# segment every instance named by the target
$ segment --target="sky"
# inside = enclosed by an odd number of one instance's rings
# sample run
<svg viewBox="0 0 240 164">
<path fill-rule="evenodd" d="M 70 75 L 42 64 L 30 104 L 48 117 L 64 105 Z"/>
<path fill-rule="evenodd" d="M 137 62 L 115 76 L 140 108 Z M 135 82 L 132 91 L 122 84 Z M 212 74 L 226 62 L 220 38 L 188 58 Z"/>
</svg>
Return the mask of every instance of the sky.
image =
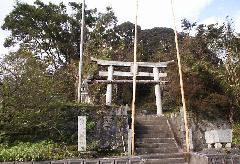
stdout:
<svg viewBox="0 0 240 164">
<path fill-rule="evenodd" d="M 235 24 L 236 31 L 240 33 L 240 0 L 173 0 L 175 14 L 176 16 L 176 21 L 178 29 L 180 30 L 181 24 L 181 19 L 186 18 L 192 22 L 195 22 L 207 24 L 214 23 L 218 22 L 221 23 L 225 21 L 226 16 L 230 16 L 233 20 Z M 173 27 L 173 20 L 171 10 L 171 0 L 139 0 L 138 23 L 143 29 L 147 29 L 155 27 Z M 104 12 L 107 6 L 112 7 L 118 19 L 119 24 L 128 21 L 135 22 L 136 4 L 136 0 L 84 0 L 88 8 L 97 8 L 99 11 Z M 0 26 L 2 26 L 5 16 L 13 10 L 13 5 L 15 4 L 15 0 L 2 0 L 0 3 Z M 8 49 L 3 47 L 3 43 L 5 38 L 11 33 L 7 31 L 0 30 L 0 55 L 5 54 L 14 49 L 12 48 Z M 82 2 L 82 0 L 41 0 L 46 3 L 50 1 L 57 4 L 63 1 L 66 5 L 69 1 Z M 32 4 L 36 0 L 18 0 Z"/>
</svg>

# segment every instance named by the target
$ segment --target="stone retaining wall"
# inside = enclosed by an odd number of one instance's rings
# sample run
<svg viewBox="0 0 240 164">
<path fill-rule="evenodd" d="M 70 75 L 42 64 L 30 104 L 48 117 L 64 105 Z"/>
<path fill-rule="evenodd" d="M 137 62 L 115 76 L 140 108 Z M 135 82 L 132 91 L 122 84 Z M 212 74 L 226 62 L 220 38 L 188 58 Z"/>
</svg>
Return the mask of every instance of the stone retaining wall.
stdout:
<svg viewBox="0 0 240 164">
<path fill-rule="evenodd" d="M 53 161 L 41 161 L 23 162 L 0 162 L 0 164 L 141 164 L 144 162 L 138 157 L 122 157 L 118 158 L 114 158 L 94 159 L 69 159 Z"/>
<path fill-rule="evenodd" d="M 226 129 L 230 129 L 230 125 L 226 120 L 220 119 L 211 121 L 202 119 L 201 120 L 197 120 L 191 113 L 189 113 L 188 122 L 190 130 L 191 141 L 190 145 L 194 152 L 195 151 L 200 151 L 209 146 L 206 143 L 205 136 L 205 132 L 208 131 L 217 129 L 221 129 L 225 130 Z M 181 109 L 180 111 L 182 112 L 177 112 L 173 113 L 169 116 L 168 117 L 170 123 L 176 139 L 180 147 L 182 147 L 185 143 L 185 130 L 183 118 L 183 113 Z"/>
<path fill-rule="evenodd" d="M 239 164 L 240 162 L 240 155 L 210 155 L 194 153 L 193 152 L 190 156 L 190 160 L 189 164 Z"/>
</svg>

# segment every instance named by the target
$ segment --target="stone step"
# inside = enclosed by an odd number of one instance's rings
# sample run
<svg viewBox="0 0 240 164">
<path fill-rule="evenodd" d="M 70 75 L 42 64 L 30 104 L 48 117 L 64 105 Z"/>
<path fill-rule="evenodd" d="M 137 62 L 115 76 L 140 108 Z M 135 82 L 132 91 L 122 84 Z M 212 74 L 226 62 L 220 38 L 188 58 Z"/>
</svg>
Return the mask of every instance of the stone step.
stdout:
<svg viewBox="0 0 240 164">
<path fill-rule="evenodd" d="M 136 143 L 175 143 L 175 139 L 172 137 L 168 138 L 136 138 Z"/>
<path fill-rule="evenodd" d="M 146 138 L 173 138 L 174 137 L 172 133 L 168 132 L 164 133 L 152 133 L 146 134 L 142 133 L 144 134 L 138 133 L 136 133 L 135 136 L 137 138 L 143 138 L 141 139 Z"/>
<path fill-rule="evenodd" d="M 160 129 L 156 128 L 150 129 L 146 128 L 142 129 L 144 128 L 140 129 L 142 128 L 137 128 L 136 130 L 135 128 L 135 133 L 140 134 L 144 134 L 159 133 L 167 133 L 165 132 L 171 133 L 169 132 L 170 130 L 166 128 L 165 129 L 163 128 L 158 128 Z"/>
<path fill-rule="evenodd" d="M 142 159 L 146 159 L 146 163 L 185 163 L 183 154 L 179 152 L 178 147 L 174 138 L 173 133 L 172 133 L 167 120 L 166 117 L 162 116 L 140 116 L 142 117 L 137 117 L 135 126 L 136 148 L 136 153 L 141 155 Z"/>
<path fill-rule="evenodd" d="M 163 148 L 136 148 L 136 153 L 139 154 L 147 154 L 151 153 L 149 154 L 158 153 L 178 153 L 179 151 L 177 147 L 163 147 L 165 148 L 161 147 Z"/>
<path fill-rule="evenodd" d="M 140 125 L 161 125 L 168 126 L 168 125 L 167 121 L 159 120 L 136 120 L 135 125 L 135 126 Z"/>
<path fill-rule="evenodd" d="M 151 115 L 143 115 L 141 116 L 136 116 L 136 119 L 139 120 L 155 120 L 153 119 L 160 120 L 167 120 L 167 118 L 163 116 Z"/>
<path fill-rule="evenodd" d="M 151 144 L 147 143 L 137 143 L 136 142 L 135 147 L 140 148 L 155 148 L 170 147 L 176 147 L 176 144 L 174 143 L 149 143 Z"/>
<path fill-rule="evenodd" d="M 135 127 L 143 127 L 141 128 L 149 127 L 149 128 L 153 127 L 164 128 L 168 127 L 169 128 L 168 124 L 141 124 L 137 123 L 136 122 Z"/>
<path fill-rule="evenodd" d="M 173 158 L 184 158 L 184 154 L 182 153 L 175 153 L 161 154 L 157 153 L 159 154 L 152 154 L 142 155 L 138 156 L 141 157 L 143 159 L 158 159 Z"/>
<path fill-rule="evenodd" d="M 150 125 L 140 125 L 142 126 L 138 125 L 136 127 L 135 125 L 135 130 L 138 131 L 144 131 L 148 130 L 152 131 L 150 130 L 155 131 L 170 131 L 170 128 L 168 126 L 164 126 Z"/>
<path fill-rule="evenodd" d="M 185 164 L 186 162 L 184 158 L 168 158 L 166 159 L 149 159 L 144 161 L 144 164 Z"/>
</svg>

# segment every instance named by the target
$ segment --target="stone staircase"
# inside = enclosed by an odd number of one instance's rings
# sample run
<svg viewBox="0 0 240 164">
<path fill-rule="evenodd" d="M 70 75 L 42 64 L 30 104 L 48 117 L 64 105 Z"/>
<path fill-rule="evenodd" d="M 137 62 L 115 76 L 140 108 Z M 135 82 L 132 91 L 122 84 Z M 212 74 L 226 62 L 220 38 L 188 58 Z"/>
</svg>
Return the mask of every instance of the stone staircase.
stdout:
<svg viewBox="0 0 240 164">
<path fill-rule="evenodd" d="M 186 163 L 184 157 L 183 152 L 180 151 L 175 140 L 167 119 L 163 116 L 150 115 L 147 115 L 143 116 L 137 116 L 135 126 L 135 150 L 138 156 L 140 156 L 144 162 L 144 163 L 149 164 L 184 164 Z"/>
</svg>

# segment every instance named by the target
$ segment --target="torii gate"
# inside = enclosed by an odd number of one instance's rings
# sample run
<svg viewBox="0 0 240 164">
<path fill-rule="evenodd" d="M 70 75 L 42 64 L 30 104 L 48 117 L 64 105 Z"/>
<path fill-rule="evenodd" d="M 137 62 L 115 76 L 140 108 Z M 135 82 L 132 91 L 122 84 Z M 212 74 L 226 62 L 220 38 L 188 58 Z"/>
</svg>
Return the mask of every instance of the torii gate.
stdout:
<svg viewBox="0 0 240 164">
<path fill-rule="evenodd" d="M 154 78 L 151 80 L 136 80 L 137 83 L 142 83 L 146 84 L 148 83 L 155 84 L 155 91 L 156 101 L 157 111 L 157 115 L 161 115 L 163 114 L 162 109 L 162 102 L 160 85 L 167 83 L 161 79 L 167 77 L 167 73 L 163 73 L 161 72 L 161 68 L 166 68 L 168 64 L 173 62 L 175 61 L 159 62 L 155 63 L 151 62 L 137 62 L 137 64 L 136 69 L 133 69 L 134 63 L 132 62 L 112 61 L 103 60 L 92 58 L 90 59 L 95 62 L 99 65 L 102 66 L 106 66 L 108 67 L 108 71 L 99 71 L 99 76 L 106 77 L 107 77 L 107 80 L 96 80 L 93 82 L 98 83 L 106 83 L 107 85 L 106 98 L 106 105 L 111 105 L 112 101 L 112 84 L 127 83 L 133 83 L 133 80 L 114 80 L 113 76 L 128 77 L 133 77 L 133 70 L 136 70 L 136 73 L 137 77 L 147 77 Z M 114 67 L 128 67 L 130 72 L 114 71 Z M 138 67 L 145 68 L 152 68 L 152 72 L 138 72 Z"/>
</svg>

